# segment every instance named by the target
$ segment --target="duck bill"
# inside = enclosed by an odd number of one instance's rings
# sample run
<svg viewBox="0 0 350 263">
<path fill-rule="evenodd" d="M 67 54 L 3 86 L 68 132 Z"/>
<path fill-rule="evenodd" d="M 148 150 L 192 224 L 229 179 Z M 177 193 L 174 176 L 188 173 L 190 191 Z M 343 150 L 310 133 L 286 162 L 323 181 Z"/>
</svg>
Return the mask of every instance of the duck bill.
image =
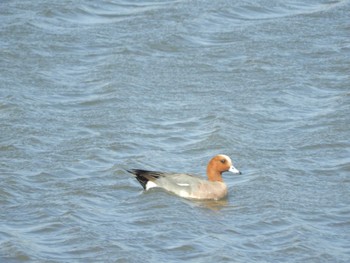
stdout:
<svg viewBox="0 0 350 263">
<path fill-rule="evenodd" d="M 233 166 L 231 166 L 228 171 L 233 173 L 236 174 L 242 174 L 240 171 Z"/>
</svg>

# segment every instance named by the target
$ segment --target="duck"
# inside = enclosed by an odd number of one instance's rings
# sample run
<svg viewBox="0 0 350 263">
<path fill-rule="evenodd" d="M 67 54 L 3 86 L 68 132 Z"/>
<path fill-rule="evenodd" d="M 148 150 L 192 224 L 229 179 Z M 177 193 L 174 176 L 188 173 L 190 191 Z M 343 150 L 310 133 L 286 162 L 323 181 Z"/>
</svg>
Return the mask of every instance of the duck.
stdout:
<svg viewBox="0 0 350 263">
<path fill-rule="evenodd" d="M 234 167 L 232 160 L 229 156 L 222 154 L 218 154 L 211 159 L 208 163 L 206 171 L 207 175 L 207 179 L 190 174 L 184 173 L 177 173 L 153 171 L 138 169 L 130 169 L 126 171 L 131 173 L 139 182 L 145 191 L 155 188 L 160 188 L 183 198 L 201 200 L 217 200 L 224 199 L 228 194 L 228 190 L 227 186 L 224 182 L 222 176 L 223 172 L 230 172 L 234 174 L 242 174 L 238 169 Z"/>
</svg>

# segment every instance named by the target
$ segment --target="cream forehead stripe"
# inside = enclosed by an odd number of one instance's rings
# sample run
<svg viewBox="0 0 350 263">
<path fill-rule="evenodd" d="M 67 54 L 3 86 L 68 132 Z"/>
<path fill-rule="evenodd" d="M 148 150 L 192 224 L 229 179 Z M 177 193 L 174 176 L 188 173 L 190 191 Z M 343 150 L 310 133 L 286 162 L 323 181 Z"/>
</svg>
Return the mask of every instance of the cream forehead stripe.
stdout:
<svg viewBox="0 0 350 263">
<path fill-rule="evenodd" d="M 232 161 L 229 156 L 221 154 L 219 156 L 224 158 L 227 159 L 231 164 L 232 162 Z"/>
</svg>

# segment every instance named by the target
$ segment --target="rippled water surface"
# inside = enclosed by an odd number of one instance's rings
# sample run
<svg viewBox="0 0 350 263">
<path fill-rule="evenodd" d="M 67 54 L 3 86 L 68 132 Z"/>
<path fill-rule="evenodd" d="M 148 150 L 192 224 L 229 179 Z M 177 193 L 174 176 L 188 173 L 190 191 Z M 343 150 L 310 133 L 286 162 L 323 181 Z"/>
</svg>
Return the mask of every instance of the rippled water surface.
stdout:
<svg viewBox="0 0 350 263">
<path fill-rule="evenodd" d="M 350 2 L 322 0 L 192 1 L 86 1 L 36 1 L 2 0 L 0 7 L 0 262 L 344 262 L 350 261 Z M 124 171 L 129 168 L 138 168 L 184 172 L 205 175 L 207 160 L 219 153 L 229 154 L 243 174 L 238 176 L 224 176 L 229 188 L 229 199 L 216 202 L 197 202 L 186 200 L 158 190 L 143 192 L 137 181 Z"/>
</svg>

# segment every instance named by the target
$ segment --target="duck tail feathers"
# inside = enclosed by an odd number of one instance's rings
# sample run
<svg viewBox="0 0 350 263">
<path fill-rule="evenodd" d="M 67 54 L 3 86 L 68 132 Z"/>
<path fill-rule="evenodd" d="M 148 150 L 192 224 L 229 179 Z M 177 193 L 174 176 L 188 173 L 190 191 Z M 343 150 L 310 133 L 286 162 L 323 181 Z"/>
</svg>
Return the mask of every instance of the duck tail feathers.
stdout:
<svg viewBox="0 0 350 263">
<path fill-rule="evenodd" d="M 145 170 L 137 169 L 130 169 L 126 171 L 134 175 L 135 177 L 144 189 L 147 190 L 147 184 L 149 181 L 153 181 L 159 177 L 159 176 L 156 175 L 155 172 Z"/>
</svg>

